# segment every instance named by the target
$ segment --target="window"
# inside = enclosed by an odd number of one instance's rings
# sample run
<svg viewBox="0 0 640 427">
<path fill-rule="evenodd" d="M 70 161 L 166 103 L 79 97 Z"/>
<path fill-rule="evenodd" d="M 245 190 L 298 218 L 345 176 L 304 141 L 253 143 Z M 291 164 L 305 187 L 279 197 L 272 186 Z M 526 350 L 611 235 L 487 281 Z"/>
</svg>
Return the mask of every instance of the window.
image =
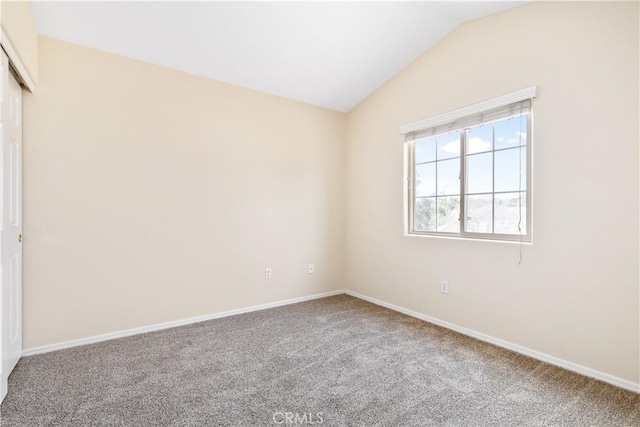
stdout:
<svg viewBox="0 0 640 427">
<path fill-rule="evenodd" d="M 421 122 L 403 127 L 407 159 L 407 233 L 414 235 L 431 235 L 500 240 L 531 241 L 531 94 L 529 89 L 524 95 L 523 91 Z M 520 100 L 511 102 L 516 94 Z"/>
</svg>

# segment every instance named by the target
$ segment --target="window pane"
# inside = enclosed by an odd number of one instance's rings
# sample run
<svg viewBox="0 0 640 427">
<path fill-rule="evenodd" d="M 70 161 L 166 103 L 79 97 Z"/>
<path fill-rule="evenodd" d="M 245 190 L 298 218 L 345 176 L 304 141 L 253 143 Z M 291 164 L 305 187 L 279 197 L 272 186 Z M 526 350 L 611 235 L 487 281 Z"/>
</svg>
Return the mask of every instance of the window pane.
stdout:
<svg viewBox="0 0 640 427">
<path fill-rule="evenodd" d="M 439 136 L 435 137 L 437 144 L 437 159 L 441 160 L 454 157 L 460 157 L 460 132 L 455 132 L 453 133 Z"/>
<path fill-rule="evenodd" d="M 439 197 L 437 200 L 437 232 L 453 232 L 458 233 L 460 230 L 459 214 L 460 208 L 460 199 L 457 195 L 456 197 Z"/>
<path fill-rule="evenodd" d="M 527 114 L 517 116 L 509 119 L 500 121 L 494 124 L 495 132 L 495 149 L 510 148 L 526 144 L 527 122 Z"/>
<path fill-rule="evenodd" d="M 432 161 L 436 161 L 436 143 L 435 138 L 429 138 L 427 139 L 422 139 L 415 142 L 415 162 L 420 163 Z"/>
<path fill-rule="evenodd" d="M 492 150 L 493 142 L 493 125 L 485 125 L 473 128 L 468 131 L 467 140 L 466 153 L 471 154 L 489 151 Z"/>
<path fill-rule="evenodd" d="M 466 216 L 466 232 L 488 233 L 492 233 L 492 195 L 480 195 L 478 196 L 467 196 L 465 200 Z"/>
<path fill-rule="evenodd" d="M 415 166 L 415 181 L 416 191 L 415 193 L 416 197 L 425 196 L 435 196 L 436 192 L 436 184 L 435 177 L 436 170 L 435 163 L 428 163 L 426 164 Z"/>
<path fill-rule="evenodd" d="M 436 231 L 436 198 L 416 198 L 414 208 L 414 229 L 417 231 Z"/>
<path fill-rule="evenodd" d="M 460 158 L 455 158 L 455 159 L 437 162 L 437 189 L 438 195 L 459 195 L 460 191 L 460 183 L 459 179 L 460 173 Z"/>
<path fill-rule="evenodd" d="M 526 192 L 518 193 L 495 194 L 495 222 L 494 227 L 495 233 L 502 234 L 512 234 L 519 235 L 518 224 L 520 223 L 522 234 L 526 236 Z"/>
<path fill-rule="evenodd" d="M 495 152 L 495 192 L 512 191 L 521 191 L 526 190 L 526 148 L 517 148 Z"/>
<path fill-rule="evenodd" d="M 489 153 L 466 156 L 466 173 L 467 193 L 481 193 L 492 192 L 493 188 L 492 164 L 493 160 L 492 158 L 493 153 L 489 152 Z"/>
</svg>

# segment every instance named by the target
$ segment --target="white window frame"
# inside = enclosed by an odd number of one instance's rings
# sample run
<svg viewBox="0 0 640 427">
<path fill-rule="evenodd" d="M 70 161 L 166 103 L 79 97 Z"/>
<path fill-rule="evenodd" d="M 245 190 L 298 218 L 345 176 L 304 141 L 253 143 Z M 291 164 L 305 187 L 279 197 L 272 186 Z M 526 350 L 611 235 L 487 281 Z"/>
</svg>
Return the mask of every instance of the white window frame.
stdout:
<svg viewBox="0 0 640 427">
<path fill-rule="evenodd" d="M 404 148 L 405 152 L 405 195 L 404 202 L 405 234 L 409 236 L 428 236 L 503 241 L 532 242 L 532 148 L 533 144 L 532 129 L 532 107 L 528 108 L 526 116 L 526 187 L 519 192 L 526 191 L 526 233 L 516 234 L 482 233 L 465 231 L 467 216 L 465 204 L 466 194 L 466 143 L 469 129 L 483 123 L 489 123 L 508 118 L 510 116 L 503 116 L 497 120 L 477 121 L 471 126 L 460 125 L 456 127 L 456 122 L 460 121 L 464 124 L 464 119 L 490 110 L 533 99 L 536 95 L 537 87 L 533 86 L 503 96 L 446 113 L 421 121 L 402 126 L 400 130 L 405 138 Z M 420 138 L 413 135 L 443 126 L 447 129 L 447 133 L 460 131 L 460 232 L 421 231 L 414 228 L 415 180 L 415 141 Z M 493 146 L 491 152 L 495 158 L 496 151 Z M 491 195 L 501 194 L 492 190 Z M 512 115 L 519 116 L 519 112 Z M 495 162 L 493 166 L 495 176 Z"/>
</svg>

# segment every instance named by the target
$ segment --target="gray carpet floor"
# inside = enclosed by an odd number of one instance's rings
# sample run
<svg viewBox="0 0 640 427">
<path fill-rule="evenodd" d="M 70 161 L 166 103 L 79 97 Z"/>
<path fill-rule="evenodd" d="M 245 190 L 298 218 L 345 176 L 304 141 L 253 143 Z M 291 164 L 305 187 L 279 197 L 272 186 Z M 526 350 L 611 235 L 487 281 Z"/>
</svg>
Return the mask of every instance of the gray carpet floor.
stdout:
<svg viewBox="0 0 640 427">
<path fill-rule="evenodd" d="M 332 297 L 91 345 L 23 358 L 10 377 L 10 392 L 1 408 L 1 426 L 246 426 L 295 425 L 368 426 L 640 426 L 640 396 L 345 295 Z"/>
</svg>

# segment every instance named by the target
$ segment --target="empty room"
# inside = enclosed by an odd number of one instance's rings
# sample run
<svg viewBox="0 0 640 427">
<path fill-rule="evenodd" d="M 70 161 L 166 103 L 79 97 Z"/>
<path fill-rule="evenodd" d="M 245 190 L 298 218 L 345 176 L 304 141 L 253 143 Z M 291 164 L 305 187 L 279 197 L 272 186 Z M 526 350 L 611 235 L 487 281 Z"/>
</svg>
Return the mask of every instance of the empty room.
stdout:
<svg viewBox="0 0 640 427">
<path fill-rule="evenodd" d="M 0 1 L 0 426 L 473 426 L 640 426 L 640 1 L 255 1 Z"/>
</svg>

